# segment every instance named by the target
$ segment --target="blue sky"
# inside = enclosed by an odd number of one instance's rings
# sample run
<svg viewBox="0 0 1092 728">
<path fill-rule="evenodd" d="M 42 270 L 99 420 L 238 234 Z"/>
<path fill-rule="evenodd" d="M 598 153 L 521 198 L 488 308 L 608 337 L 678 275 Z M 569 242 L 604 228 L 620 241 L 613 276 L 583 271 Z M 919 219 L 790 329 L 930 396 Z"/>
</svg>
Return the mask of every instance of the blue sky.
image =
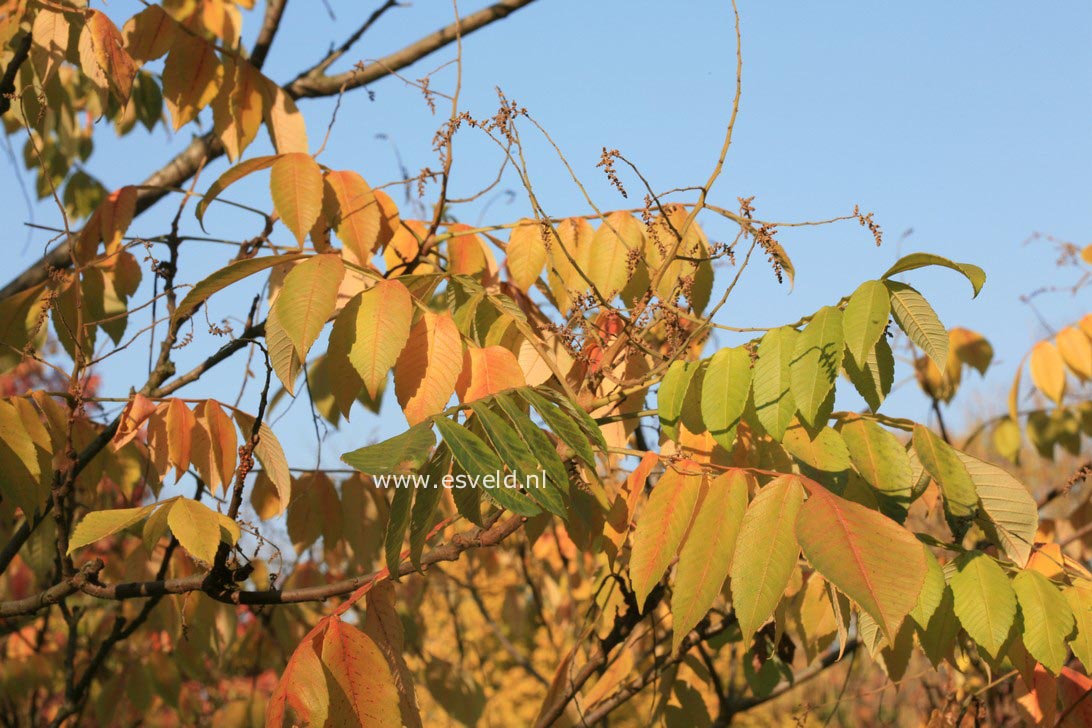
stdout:
<svg viewBox="0 0 1092 728">
<path fill-rule="evenodd" d="M 719 319 L 723 324 L 772 326 L 795 320 L 881 274 L 902 251 L 925 250 L 982 266 L 988 274 L 987 286 L 975 301 L 966 282 L 949 271 L 917 271 L 906 278 L 928 296 L 945 323 L 979 330 L 998 348 L 998 366 L 983 384 L 972 374 L 970 387 L 999 411 L 1014 367 L 1030 344 L 1045 332 L 1020 295 L 1060 280 L 1053 250 L 1044 244 L 1022 244 L 1035 230 L 1086 245 L 1092 220 L 1092 136 L 1088 131 L 1092 110 L 1092 4 L 1075 2 L 817 3 L 742 1 L 744 93 L 730 157 L 710 200 L 733 209 L 738 196 L 755 196 L 759 217 L 785 221 L 819 219 L 848 213 L 855 204 L 873 213 L 887 235 L 880 249 L 856 222 L 818 229 L 785 229 L 779 238 L 798 269 L 795 291 L 777 286 L 768 270 L 756 265 Z M 595 168 L 602 146 L 620 149 L 661 190 L 705 181 L 720 145 L 734 87 L 735 50 L 730 7 L 726 2 L 540 1 L 465 40 L 462 102 L 475 117 L 494 113 L 497 87 L 529 110 L 557 141 L 600 207 L 631 207 Z M 437 165 L 430 144 L 446 108 L 433 117 L 419 92 L 391 77 L 345 97 L 322 162 L 358 171 L 374 185 L 400 178 L 391 140 L 410 170 Z M 275 80 L 288 81 L 371 12 L 372 4 L 330 0 L 334 21 L 318 0 L 293 0 L 265 71 Z M 119 142 L 104 123 L 87 169 L 111 188 L 140 181 L 189 138 L 138 132 Z M 421 0 L 389 13 L 335 69 L 380 56 L 452 20 L 451 3 Z M 523 132 L 537 191 L 547 211 L 559 216 L 591 212 L 551 149 L 528 128 Z M 6 200 L 11 272 L 40 255 L 46 235 L 35 233 L 25 253 L 21 222 L 58 223 L 49 203 L 25 209 L 9 159 L 0 190 Z M 499 159 L 489 144 L 469 131 L 458 136 L 453 196 L 467 195 L 493 178 Z M 381 419 L 358 413 L 347 431 L 329 437 L 322 451 L 325 466 L 346 450 L 405 427 L 398 409 L 387 407 Z M 301 402 L 275 428 L 297 461 L 308 464 L 316 449 L 312 424 Z M 256 234 L 254 221 L 220 208 L 207 216 L 209 233 L 239 240 Z M 1083 301 L 1060 295 L 1038 299 L 1045 318 L 1060 326 L 1090 309 L 1087 292 Z M 185 394 L 234 400 L 240 369 L 231 364 Z M 911 383 L 893 394 L 884 408 L 891 415 L 927 419 L 927 405 Z M 122 393 L 145 378 L 144 363 L 138 355 L 104 372 L 109 390 Z M 181 255 L 195 277 L 227 261 L 231 249 L 197 245 Z M 513 176 L 503 186 L 518 192 L 514 203 L 498 198 L 485 213 L 485 222 L 511 221 L 530 212 Z M 315 147 L 332 113 L 332 101 L 301 101 Z M 135 233 L 159 234 L 175 208 L 164 202 L 133 224 Z M 233 189 L 231 197 L 269 206 L 262 176 Z M 178 353 L 182 367 L 197 360 L 217 342 L 199 331 L 194 344 Z M 241 295 L 213 302 L 213 318 L 244 313 L 249 297 Z M 403 72 L 416 80 L 454 56 L 448 48 Z M 114 0 L 106 10 L 117 19 L 140 9 L 134 0 Z M 449 90 L 455 75 L 451 67 L 433 76 L 432 87 Z M 733 233 L 712 216 L 704 224 L 714 240 Z M 227 166 L 223 159 L 204 174 L 201 190 Z M 481 205 L 456 212 L 469 223 L 478 220 Z M 633 199 L 639 199 L 637 180 L 622 173 Z M 245 35 L 253 36 L 260 18 L 247 17 Z M 264 136 L 246 155 L 267 152 Z M 486 3 L 459 4 L 464 15 Z M 242 405 L 256 408 L 255 389 Z"/>
</svg>

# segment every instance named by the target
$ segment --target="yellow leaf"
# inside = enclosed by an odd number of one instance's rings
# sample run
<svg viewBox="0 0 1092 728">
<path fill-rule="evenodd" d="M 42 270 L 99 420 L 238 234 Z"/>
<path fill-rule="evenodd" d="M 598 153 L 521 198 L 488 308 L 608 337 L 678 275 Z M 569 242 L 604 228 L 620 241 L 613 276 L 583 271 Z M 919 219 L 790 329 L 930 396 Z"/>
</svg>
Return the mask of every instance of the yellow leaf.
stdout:
<svg viewBox="0 0 1092 728">
<path fill-rule="evenodd" d="M 321 213 L 323 198 L 323 177 L 319 165 L 306 153 L 295 152 L 281 155 L 272 166 L 270 184 L 272 197 L 275 208 L 285 224 L 294 235 L 302 249 L 304 240 Z"/>
<path fill-rule="evenodd" d="M 73 532 L 69 540 L 69 555 L 76 549 L 121 531 L 139 522 L 150 515 L 160 504 L 154 504 L 138 508 L 118 509 L 90 512 L 82 519 Z"/>
<path fill-rule="evenodd" d="M 618 211 L 607 215 L 594 235 L 591 244 L 592 253 L 588 257 L 587 273 L 589 278 L 603 298 L 609 301 L 623 290 L 634 272 L 637 258 L 630 256 L 643 255 L 645 242 L 642 226 L 630 213 Z"/>
<path fill-rule="evenodd" d="M 264 471 L 275 485 L 281 505 L 285 506 L 291 501 L 291 479 L 288 464 L 282 446 L 266 422 L 263 421 L 258 432 L 258 442 L 253 451 Z M 239 410 L 234 410 L 233 415 L 245 442 L 251 438 L 254 427 L 255 419 L 250 415 Z"/>
<path fill-rule="evenodd" d="M 283 287 L 272 306 L 279 322 L 292 342 L 300 361 L 305 361 L 308 352 L 329 318 L 335 311 L 338 292 L 345 270 L 341 257 L 335 254 L 323 254 L 306 259 L 286 274 Z"/>
<path fill-rule="evenodd" d="M 506 390 L 526 386 L 523 373 L 515 356 L 511 351 L 500 346 L 492 346 L 481 348 L 470 346 L 465 351 L 461 373 L 455 386 L 460 401 L 467 403 Z"/>
<path fill-rule="evenodd" d="M 116 26 L 104 13 L 92 10 L 86 17 L 83 33 L 81 35 L 81 62 L 86 72 L 86 65 L 90 59 L 96 63 L 121 104 L 125 103 L 131 94 L 133 80 L 137 71 L 136 65 L 124 48 L 124 41 Z M 82 35 L 89 35 L 93 59 L 87 58 L 84 52 Z"/>
<path fill-rule="evenodd" d="M 225 57 L 223 66 L 224 80 L 212 105 L 214 116 L 214 129 L 219 135 L 230 161 L 236 161 L 257 135 L 263 119 L 265 79 L 260 72 L 245 60 Z"/>
<path fill-rule="evenodd" d="M 170 507 L 168 518 L 168 525 L 182 547 L 193 557 L 208 564 L 213 564 L 216 554 L 221 538 L 220 529 L 220 515 L 197 501 L 186 498 L 178 498 Z"/>
<path fill-rule="evenodd" d="M 69 43 L 70 27 L 64 13 L 41 8 L 35 17 L 32 28 L 33 45 L 31 51 L 31 60 L 40 80 L 44 82 L 58 65 L 65 60 Z"/>
<path fill-rule="evenodd" d="M 432 256 L 428 255 L 425 259 L 421 259 L 420 254 L 423 243 L 428 232 L 428 225 L 422 222 L 413 220 L 401 220 L 384 249 L 383 256 L 388 273 L 397 276 L 404 275 L 410 272 L 410 264 L 416 263 L 411 272 L 418 274 L 424 274 L 436 271 L 436 267 L 432 263 Z"/>
<path fill-rule="evenodd" d="M 1069 367 L 1081 380 L 1086 381 L 1092 379 L 1092 340 L 1076 327 L 1069 326 L 1060 330 L 1056 336 L 1056 343 L 1062 358 Z"/>
<path fill-rule="evenodd" d="M 350 327 L 353 337 L 347 353 L 351 363 L 361 378 L 370 395 L 375 399 L 385 382 L 389 371 L 395 364 L 409 339 L 414 309 L 411 295 L 404 285 L 396 280 L 384 280 L 358 295 L 358 304 L 341 315 L 353 317 L 345 325 Z"/>
<path fill-rule="evenodd" d="M 533 220 L 523 218 L 511 232 L 506 251 L 506 264 L 510 279 L 518 289 L 527 293 L 541 274 L 547 257 L 542 225 Z"/>
<path fill-rule="evenodd" d="M 294 101 L 280 86 L 267 80 L 268 87 L 266 93 L 270 97 L 266 110 L 265 122 L 273 144 L 279 154 L 309 152 L 309 147 L 305 122 Z"/>
<path fill-rule="evenodd" d="M 452 394 L 463 367 L 462 345 L 460 334 L 450 313 L 446 312 L 440 314 L 425 312 L 411 330 L 409 338 L 395 365 L 394 372 L 396 396 L 411 426 L 444 409 Z"/>
<path fill-rule="evenodd" d="M 1030 357 L 1030 371 L 1033 382 L 1042 393 L 1055 402 L 1060 404 L 1066 389 L 1066 378 L 1064 361 L 1058 349 L 1048 341 L 1040 341 L 1032 350 Z"/>
<path fill-rule="evenodd" d="M 474 234 L 456 234 L 447 241 L 448 260 L 448 272 L 453 275 L 467 275 L 483 280 L 495 277 L 497 267 L 492 255 L 478 235 Z M 472 229 L 467 225 L 458 223 L 447 226 L 450 233 L 459 233 Z"/>
<path fill-rule="evenodd" d="M 580 295 L 588 290 L 588 283 L 586 279 L 587 263 L 595 231 L 589 222 L 582 218 L 568 218 L 556 224 L 556 234 L 550 233 L 548 239 L 548 281 L 559 310 L 565 314 L 572 306 L 575 295 Z"/>
</svg>

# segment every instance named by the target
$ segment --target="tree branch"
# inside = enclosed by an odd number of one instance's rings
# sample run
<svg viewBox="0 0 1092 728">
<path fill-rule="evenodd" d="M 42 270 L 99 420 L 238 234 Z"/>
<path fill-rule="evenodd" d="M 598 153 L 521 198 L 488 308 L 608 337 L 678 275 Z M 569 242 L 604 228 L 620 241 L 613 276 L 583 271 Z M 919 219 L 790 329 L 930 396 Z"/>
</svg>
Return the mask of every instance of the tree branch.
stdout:
<svg viewBox="0 0 1092 728">
<path fill-rule="evenodd" d="M 279 30 L 284 11 L 288 0 L 267 0 L 266 9 L 261 28 L 250 55 L 250 62 L 255 68 L 262 69 L 276 34 Z"/>
<path fill-rule="evenodd" d="M 58 603 L 66 597 L 82 589 L 89 579 L 97 575 L 104 566 L 102 560 L 96 559 L 82 565 L 72 576 L 52 587 L 38 594 L 19 600 L 0 602 L 0 618 L 6 618 L 31 614 Z"/>
<path fill-rule="evenodd" d="M 392 74 L 455 41 L 458 35 L 466 35 L 505 17 L 535 0 L 502 0 L 496 4 L 463 18 L 461 24 L 452 24 L 360 69 L 333 76 L 304 77 L 291 83 L 284 89 L 292 98 L 310 98 L 336 95 L 342 91 L 360 87 Z M 167 194 L 169 189 L 178 187 L 195 174 L 202 165 L 223 155 L 224 149 L 217 136 L 210 132 L 195 139 L 182 151 L 159 170 L 146 179 L 138 192 L 134 216 L 141 214 Z M 50 268 L 66 268 L 71 264 L 70 241 L 66 240 L 17 276 L 0 290 L 0 299 L 17 294 L 47 280 Z"/>
<path fill-rule="evenodd" d="M 0 80 L 0 117 L 11 108 L 11 96 L 15 94 L 16 89 L 15 82 L 16 76 L 23 63 L 27 60 L 32 43 L 32 34 L 27 31 L 20 40 L 12 59 Z"/>
</svg>

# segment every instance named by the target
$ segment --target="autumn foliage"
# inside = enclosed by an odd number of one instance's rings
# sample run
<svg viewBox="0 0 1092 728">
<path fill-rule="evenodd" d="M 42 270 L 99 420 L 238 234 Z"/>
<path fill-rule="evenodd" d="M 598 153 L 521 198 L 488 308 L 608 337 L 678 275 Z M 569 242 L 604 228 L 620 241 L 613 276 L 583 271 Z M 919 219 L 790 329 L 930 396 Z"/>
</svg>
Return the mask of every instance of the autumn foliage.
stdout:
<svg viewBox="0 0 1092 728">
<path fill-rule="evenodd" d="M 263 74 L 285 0 L 165 0 L 126 17 L 120 8 L 93 9 L 76 0 L 0 0 L 5 131 L 23 146 L 41 198 L 54 200 L 58 235 L 49 254 L 6 286 L 0 298 L 0 721 L 5 725 L 331 725 L 538 724 L 695 725 L 789 719 L 795 690 L 826 690 L 810 717 L 822 720 L 839 710 L 835 684 L 812 677 L 868 669 L 863 679 L 903 685 L 931 725 L 969 725 L 986 711 L 1041 725 L 1092 723 L 1092 572 L 1092 509 L 1082 488 L 1092 465 L 1079 460 L 1092 434 L 1092 313 L 1078 312 L 1015 367 L 1010 400 L 969 433 L 948 432 L 941 413 L 967 375 L 992 366 L 990 342 L 964 327 L 947 328 L 914 280 L 921 268 L 943 269 L 973 299 L 987 282 L 983 268 L 926 252 L 909 253 L 799 321 L 731 328 L 717 319 L 745 273 L 788 288 L 796 276 L 784 227 L 762 220 L 750 198 L 720 207 L 712 190 L 730 145 L 734 113 L 709 180 L 670 196 L 642 190 L 643 205 L 561 218 L 546 213 L 520 156 L 521 135 L 541 130 L 528 111 L 501 95 L 496 116 L 480 119 L 421 90 L 440 109 L 439 164 L 411 181 L 434 197 L 399 206 L 381 183 L 318 152 L 339 124 L 304 116 L 296 100 L 349 93 L 508 15 L 532 0 L 507 0 L 462 18 L 395 55 L 336 75 L 329 70 L 351 42 L 283 86 Z M 523 185 L 531 217 L 470 226 L 447 194 L 456 131 L 492 139 Z M 147 180 L 109 191 L 82 169 L 97 133 L 132 134 L 137 126 L 194 131 L 194 141 Z M 337 467 L 318 467 L 305 447 L 278 439 L 277 415 L 297 399 L 322 427 L 357 433 L 383 409 L 386 440 L 361 437 Z M 938 418 L 919 423 L 885 412 L 902 357 Z M 244 216 L 254 235 L 205 249 L 224 206 Z M 646 182 L 620 153 L 603 150 L 610 183 L 632 194 Z M 133 233 L 138 216 L 155 204 L 176 206 L 172 224 L 152 235 Z M 859 227 L 864 244 L 883 241 L 873 217 L 857 211 L 824 223 Z M 152 358 L 145 382 L 111 375 L 115 362 Z M 221 363 L 248 357 L 245 381 L 226 382 Z M 1092 251 L 1073 248 L 1068 256 L 1087 282 Z M 723 241 L 705 235 L 708 219 L 733 230 Z M 261 28 L 252 47 L 241 43 L 244 22 Z M 264 129 L 271 154 L 247 154 Z M 224 155 L 229 164 L 210 177 L 204 167 Z M 234 199 L 244 180 L 262 193 Z"/>
</svg>

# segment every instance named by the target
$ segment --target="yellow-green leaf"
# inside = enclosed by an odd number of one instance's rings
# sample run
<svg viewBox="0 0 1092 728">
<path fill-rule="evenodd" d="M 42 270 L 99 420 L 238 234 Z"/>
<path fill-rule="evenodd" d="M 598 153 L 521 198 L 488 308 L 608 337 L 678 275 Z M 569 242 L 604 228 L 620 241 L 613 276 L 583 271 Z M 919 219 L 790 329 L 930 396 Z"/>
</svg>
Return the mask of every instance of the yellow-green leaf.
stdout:
<svg viewBox="0 0 1092 728">
<path fill-rule="evenodd" d="M 939 369 L 943 370 L 946 365 L 950 337 L 934 310 L 922 295 L 910 286 L 894 281 L 889 280 L 885 282 L 891 296 L 891 309 L 895 320 L 908 337 L 930 357 Z"/>
<path fill-rule="evenodd" d="M 791 327 L 782 327 L 768 331 L 760 341 L 753 374 L 753 394 L 756 413 L 762 425 L 775 440 L 781 440 L 796 411 L 796 404 L 790 388 L 790 368 L 799 332 Z"/>
<path fill-rule="evenodd" d="M 699 500 L 688 536 L 680 552 L 671 604 L 673 623 L 673 649 L 677 650 L 687 633 L 696 626 L 709 610 L 721 590 L 729 572 L 737 537 L 747 505 L 749 488 L 753 487 L 753 477 L 741 470 L 733 469 L 715 478 L 706 480 L 703 486 L 703 497 Z"/>
<path fill-rule="evenodd" d="M 747 403 L 752 376 L 750 355 L 745 348 L 738 347 L 722 349 L 711 358 L 702 380 L 700 405 L 701 413 L 705 426 L 716 441 L 726 449 L 731 449 L 734 444 L 736 429 Z"/>
<path fill-rule="evenodd" d="M 146 506 L 134 508 L 93 511 L 87 514 L 79 523 L 74 530 L 69 540 L 68 554 L 71 554 L 74 550 L 126 529 L 146 518 L 157 508 L 159 503 Z"/>
<path fill-rule="evenodd" d="M 1016 595 L 1022 616 L 1023 632 L 1023 643 L 1029 653 L 1046 668 L 1057 675 L 1065 663 L 1068 652 L 1067 640 L 1075 625 L 1074 615 L 1059 589 L 1041 573 L 1029 569 L 1020 571 L 1013 579 L 1012 587 Z"/>
<path fill-rule="evenodd" d="M 954 610 L 967 634 L 992 657 L 997 658 L 1008 640 L 1017 610 L 1016 596 L 1006 574 L 994 560 L 982 552 L 972 551 L 962 555 L 955 561 L 955 572 L 950 578 L 949 583 L 954 599 Z"/>
<path fill-rule="evenodd" d="M 191 315 L 195 309 L 214 294 L 234 283 L 256 273 L 263 271 L 284 263 L 289 263 L 304 257 L 299 253 L 246 259 L 234 262 L 210 275 L 191 288 L 176 309 L 171 322 L 177 322 Z"/>
<path fill-rule="evenodd" d="M 984 271 L 979 267 L 971 264 L 955 262 L 937 255 L 919 252 L 904 256 L 891 267 L 881 278 L 887 279 L 902 272 L 929 266 L 936 266 L 945 267 L 960 273 L 971 283 L 975 297 L 977 296 L 985 282 L 986 276 Z"/>
<path fill-rule="evenodd" d="M 1038 526 L 1038 506 L 1025 485 L 1003 469 L 961 452 L 955 451 L 975 486 L 981 511 L 977 520 L 989 538 L 1001 548 L 1004 553 L 1018 565 L 1022 566 L 1027 562 Z"/>
<path fill-rule="evenodd" d="M 824 423 L 815 421 L 832 389 L 843 359 L 844 348 L 842 312 L 834 307 L 827 306 L 820 309 L 797 339 L 790 368 L 790 379 L 792 395 L 799 409 L 801 418 L 809 425 L 817 427 Z"/>
<path fill-rule="evenodd" d="M 813 437 L 802 424 L 797 423 L 787 428 L 782 444 L 793 457 L 811 467 L 821 471 L 834 473 L 851 469 L 850 454 L 841 435 L 830 427 L 822 427 Z"/>
<path fill-rule="evenodd" d="M 359 302 L 351 313 L 347 307 L 342 316 L 353 315 L 353 320 L 346 322 L 351 336 L 348 357 L 372 397 L 376 396 L 409 339 L 414 308 L 412 298 L 408 290 L 401 282 L 392 279 L 381 281 L 358 296 Z"/>
<path fill-rule="evenodd" d="M 788 584 L 800 551 L 795 531 L 795 524 L 803 502 L 804 492 L 799 476 L 779 476 L 760 489 L 747 509 L 742 521 L 730 570 L 733 605 L 745 642 L 749 641 L 754 634 L 772 614 Z"/>
<path fill-rule="evenodd" d="M 846 346 L 849 353 L 858 364 L 865 362 L 869 354 L 885 330 L 890 312 L 890 295 L 881 281 L 866 281 L 851 295 L 844 310 L 843 325 Z"/>
<path fill-rule="evenodd" d="M 977 510 L 978 497 L 975 489 L 975 485 L 957 451 L 945 442 L 928 428 L 916 423 L 913 435 L 913 446 L 923 466 L 939 485 L 945 501 L 945 509 L 953 518 L 962 519 L 972 517 Z"/>
<path fill-rule="evenodd" d="M 208 564 L 213 564 L 221 538 L 221 526 L 219 514 L 197 501 L 186 498 L 178 498 L 170 507 L 168 518 L 168 525 L 181 546 L 193 557 Z"/>
<path fill-rule="evenodd" d="M 345 270 L 341 257 L 335 254 L 324 254 L 309 258 L 292 268 L 285 277 L 284 284 L 273 305 L 278 321 L 292 342 L 300 362 L 305 361 L 308 352 L 327 321 L 336 309 L 337 295 Z"/>
<path fill-rule="evenodd" d="M 889 504 L 904 514 L 909 503 L 911 490 L 913 485 L 910 461 L 906 450 L 894 435 L 873 421 L 862 418 L 856 418 L 842 424 L 841 434 L 854 467 L 870 485 L 882 494 Z"/>
</svg>

